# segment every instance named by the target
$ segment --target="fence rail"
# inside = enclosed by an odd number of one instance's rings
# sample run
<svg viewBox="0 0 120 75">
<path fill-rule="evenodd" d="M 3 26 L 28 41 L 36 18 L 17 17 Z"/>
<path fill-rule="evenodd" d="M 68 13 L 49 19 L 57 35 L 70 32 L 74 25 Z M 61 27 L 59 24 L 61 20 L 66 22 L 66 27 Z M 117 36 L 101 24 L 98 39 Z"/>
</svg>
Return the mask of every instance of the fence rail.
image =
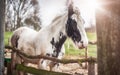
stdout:
<svg viewBox="0 0 120 75">
<path fill-rule="evenodd" d="M 41 58 L 44 59 L 50 60 L 56 62 L 64 64 L 72 63 L 76 63 L 80 64 L 84 62 L 88 62 L 89 67 L 88 68 L 88 75 L 95 75 L 95 72 L 91 70 L 94 70 L 94 66 L 95 68 L 94 64 L 98 61 L 96 61 L 96 58 L 92 58 L 78 59 L 62 59 L 62 60 L 51 57 L 43 56 L 39 55 L 35 56 L 31 56 L 24 53 L 19 50 L 19 49 L 11 47 L 12 46 L 5 46 L 6 49 L 10 49 L 22 58 L 25 62 L 29 62 L 32 63 L 37 64 L 38 62 Z M 16 67 L 17 70 L 20 71 L 24 71 L 30 73 L 32 72 L 32 74 L 36 74 L 37 71 L 37 73 L 40 72 L 38 73 L 42 73 L 42 74 L 38 74 L 36 75 L 43 75 L 44 71 L 45 74 L 44 75 L 48 75 L 48 74 L 53 73 L 51 75 L 66 75 L 70 75 L 71 74 L 61 73 L 57 72 L 59 73 L 48 71 L 39 70 L 34 68 L 28 67 L 21 64 L 17 64 Z M 29 70 L 26 68 L 31 68 Z M 14 61 L 15 60 L 11 61 L 14 62 Z"/>
<path fill-rule="evenodd" d="M 36 60 L 37 60 L 36 63 L 39 59 L 43 58 L 44 59 L 50 60 L 56 62 L 65 64 L 72 63 L 77 63 L 90 62 L 94 62 L 92 63 L 97 62 L 96 59 L 97 58 L 92 58 L 92 57 L 84 59 L 62 59 L 62 60 L 54 58 L 55 57 L 51 57 L 39 55 L 34 56 L 28 55 L 20 51 L 19 49 L 11 47 L 12 46 L 5 46 L 5 48 L 10 49 L 11 49 L 18 54 L 20 55 L 18 56 L 20 56 L 25 60 L 33 60 L 31 61 Z"/>
<path fill-rule="evenodd" d="M 28 67 L 21 64 L 16 64 L 16 69 L 19 71 L 21 71 L 33 74 L 38 75 L 44 75 L 42 74 L 47 75 L 72 75 L 70 74 L 58 72 L 49 71 L 40 69 L 36 69 L 32 67 Z"/>
</svg>

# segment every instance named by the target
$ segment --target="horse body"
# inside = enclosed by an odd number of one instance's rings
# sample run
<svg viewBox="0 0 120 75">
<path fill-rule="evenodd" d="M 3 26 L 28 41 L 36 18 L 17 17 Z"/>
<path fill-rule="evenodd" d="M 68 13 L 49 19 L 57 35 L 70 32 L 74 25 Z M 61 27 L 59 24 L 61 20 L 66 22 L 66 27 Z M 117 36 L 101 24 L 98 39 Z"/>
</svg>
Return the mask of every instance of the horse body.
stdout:
<svg viewBox="0 0 120 75">
<path fill-rule="evenodd" d="M 41 51 L 43 51 L 42 54 L 46 53 L 44 54 L 48 53 L 47 52 L 51 54 L 53 53 L 53 50 L 54 46 L 52 45 L 55 45 L 55 42 L 59 42 L 61 40 L 59 39 L 63 39 L 60 37 L 62 37 L 64 33 L 65 35 L 65 25 L 61 25 L 64 24 L 65 24 L 66 20 L 65 20 L 67 16 L 67 13 L 66 15 L 65 13 L 66 16 L 61 17 L 60 19 L 51 25 L 49 25 L 49 26 L 42 29 L 38 32 L 38 34 L 35 39 L 37 39 L 35 45 L 36 43 L 35 47 L 36 45 L 36 54 L 39 55 L 40 51 L 39 53 L 40 50 L 38 49 L 46 49 Z M 61 23 L 58 22 L 62 21 L 61 22 Z M 42 36 L 43 35 L 45 36 Z M 64 44 L 64 41 L 63 42 Z"/>
<path fill-rule="evenodd" d="M 53 57 L 60 59 L 62 58 L 65 53 L 64 45 L 63 45 L 68 36 L 70 38 L 71 38 L 75 45 L 79 48 L 85 48 L 87 46 L 88 42 L 86 34 L 84 28 L 83 24 L 84 24 L 82 19 L 78 11 L 79 10 L 68 9 L 71 11 L 65 12 L 65 13 L 61 15 L 56 17 L 50 25 L 43 28 L 38 32 L 35 31 L 31 29 L 24 27 L 18 28 L 14 33 L 11 39 L 11 41 L 12 45 L 16 47 L 21 50 L 23 50 L 24 53 L 31 55 L 41 55 Z M 43 69 L 47 69 L 47 66 L 50 65 L 51 65 L 51 61 L 46 60 L 42 59 L 39 62 L 39 68 Z M 55 66 L 53 65 L 52 67 L 56 67 L 56 65 Z M 56 68 L 55 69 L 53 68 L 53 70 L 56 70 Z M 14 37 L 18 36 L 17 37 L 17 38 Z M 53 63 L 55 64 L 57 63 Z M 70 12 L 72 13 L 69 13 Z M 14 41 L 15 40 L 17 41 Z M 17 44 L 19 45 L 16 45 Z"/>
<path fill-rule="evenodd" d="M 19 44 L 16 46 L 15 44 L 14 46 L 21 50 L 25 53 L 31 55 L 41 55 L 55 57 L 59 59 L 61 59 L 65 53 L 64 45 L 63 44 L 65 41 L 67 36 L 65 32 L 65 25 L 61 25 L 64 24 L 65 24 L 67 18 L 67 14 L 68 13 L 64 14 L 61 16 L 59 16 L 60 18 L 52 24 L 47 27 L 43 28 L 38 32 L 35 31 L 35 30 L 25 27 L 18 28 L 16 31 L 14 31 L 13 35 L 11 39 L 12 39 L 11 41 L 16 39 L 18 38 L 13 39 L 13 37 L 17 36 L 19 38 L 16 44 Z M 43 61 L 42 59 L 39 63 L 39 67 L 43 69 L 46 69 L 46 66 L 50 64 L 51 63 L 46 64 L 45 66 L 41 66 L 41 64 L 44 64 Z M 44 62 L 48 62 L 49 61 L 44 61 Z M 65 38 L 62 37 L 65 36 Z M 63 16 L 64 15 L 66 16 Z M 62 40 L 63 39 L 65 40 Z M 12 44 L 13 46 L 13 43 Z M 60 51 L 57 51 L 58 50 Z"/>
</svg>

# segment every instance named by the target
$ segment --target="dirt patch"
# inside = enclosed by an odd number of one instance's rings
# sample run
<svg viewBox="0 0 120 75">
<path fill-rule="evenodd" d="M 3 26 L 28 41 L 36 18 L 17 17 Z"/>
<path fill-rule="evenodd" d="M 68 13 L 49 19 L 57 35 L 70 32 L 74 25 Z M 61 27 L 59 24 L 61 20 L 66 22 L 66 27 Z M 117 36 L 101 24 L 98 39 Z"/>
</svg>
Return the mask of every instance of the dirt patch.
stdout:
<svg viewBox="0 0 120 75">
<path fill-rule="evenodd" d="M 68 73 L 75 75 L 87 75 L 88 71 L 87 73 L 87 69 L 83 69 L 80 65 L 76 63 L 71 63 L 73 64 L 67 64 L 63 65 L 63 64 L 60 65 L 60 69 L 63 71 L 61 72 Z"/>
</svg>

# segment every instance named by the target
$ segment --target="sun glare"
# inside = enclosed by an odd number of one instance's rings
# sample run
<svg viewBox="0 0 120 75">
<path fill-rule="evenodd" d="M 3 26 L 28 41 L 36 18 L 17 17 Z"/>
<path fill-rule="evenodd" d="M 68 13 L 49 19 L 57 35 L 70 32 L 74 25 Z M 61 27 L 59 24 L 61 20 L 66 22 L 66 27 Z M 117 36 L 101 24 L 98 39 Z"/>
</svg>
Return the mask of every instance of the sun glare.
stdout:
<svg viewBox="0 0 120 75">
<path fill-rule="evenodd" d="M 94 9 L 94 10 L 100 7 L 100 3 L 96 0 L 86 0 L 85 5 L 88 9 L 91 8 L 89 9 Z"/>
<path fill-rule="evenodd" d="M 95 25 L 96 24 L 95 20 L 96 22 L 95 17 L 95 13 L 96 9 L 101 9 L 101 5 L 99 1 L 98 3 L 98 0 L 83 0 L 83 2 L 81 8 L 82 15 L 85 21 L 85 26 L 88 27 L 92 25 Z"/>
</svg>

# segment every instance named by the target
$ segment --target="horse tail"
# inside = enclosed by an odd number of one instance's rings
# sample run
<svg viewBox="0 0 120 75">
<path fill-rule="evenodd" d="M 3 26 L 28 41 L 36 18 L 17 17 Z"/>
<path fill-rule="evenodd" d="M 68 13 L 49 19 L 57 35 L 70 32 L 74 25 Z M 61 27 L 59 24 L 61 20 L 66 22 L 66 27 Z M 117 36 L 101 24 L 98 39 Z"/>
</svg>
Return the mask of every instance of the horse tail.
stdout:
<svg viewBox="0 0 120 75">
<path fill-rule="evenodd" d="M 19 28 L 13 32 L 13 36 L 12 34 L 11 38 L 10 42 L 11 40 L 11 46 L 16 47 L 17 49 L 18 45 L 18 40 L 20 39 L 20 35 L 26 30 L 26 27 L 22 27 L 20 28 Z"/>
<path fill-rule="evenodd" d="M 11 44 L 12 46 L 17 48 L 18 46 L 19 35 L 13 34 L 11 38 Z"/>
</svg>

